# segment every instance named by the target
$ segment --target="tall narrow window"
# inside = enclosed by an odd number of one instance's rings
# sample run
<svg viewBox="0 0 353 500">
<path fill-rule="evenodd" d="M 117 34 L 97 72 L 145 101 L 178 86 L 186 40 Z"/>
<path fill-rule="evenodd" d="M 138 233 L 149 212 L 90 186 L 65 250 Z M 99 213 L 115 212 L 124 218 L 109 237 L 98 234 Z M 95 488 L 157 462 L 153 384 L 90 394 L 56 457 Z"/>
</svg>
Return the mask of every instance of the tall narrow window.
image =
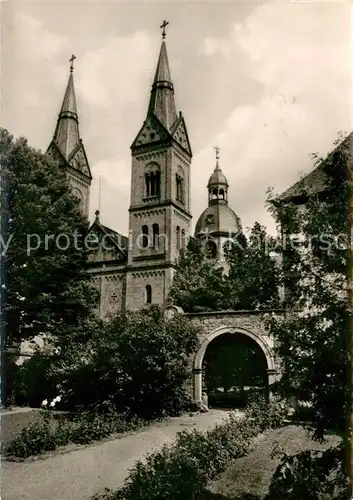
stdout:
<svg viewBox="0 0 353 500">
<path fill-rule="evenodd" d="M 182 249 L 185 250 L 186 246 L 186 238 L 185 231 L 183 228 L 182 232 L 181 241 L 182 239 L 181 243 Z"/>
<path fill-rule="evenodd" d="M 178 170 L 176 174 L 176 197 L 177 201 L 184 203 L 184 173 L 180 166 L 179 168 L 178 166 Z"/>
<path fill-rule="evenodd" d="M 153 231 L 153 246 L 156 248 L 158 248 L 159 238 L 159 226 L 156 222 L 152 227 Z"/>
<path fill-rule="evenodd" d="M 181 231 L 179 226 L 177 226 L 176 229 L 176 244 L 177 250 L 180 250 L 181 246 Z"/>
<path fill-rule="evenodd" d="M 155 195 L 158 196 L 160 195 L 160 173 L 158 170 L 155 174 Z"/>
<path fill-rule="evenodd" d="M 150 174 L 150 195 L 153 196 L 155 195 L 155 174 L 156 173 L 152 172 Z"/>
<path fill-rule="evenodd" d="M 146 194 L 147 198 L 150 194 L 150 176 L 147 172 L 145 175 L 145 180 Z"/>
<path fill-rule="evenodd" d="M 148 236 L 149 230 L 148 232 L 148 227 L 147 225 L 143 225 L 142 228 L 142 247 L 145 248 L 148 246 L 149 238 L 149 234 Z"/>
<path fill-rule="evenodd" d="M 151 304 L 152 302 L 152 290 L 151 285 L 146 285 L 145 294 L 145 300 L 146 304 Z"/>
<path fill-rule="evenodd" d="M 205 245 L 206 256 L 210 259 L 216 259 L 217 257 L 218 252 L 217 250 L 217 246 L 215 242 L 211 240 L 208 240 Z"/>
<path fill-rule="evenodd" d="M 145 185 L 146 183 L 145 189 L 146 197 L 160 196 L 161 188 L 161 176 L 160 167 L 157 163 L 152 163 L 147 165 L 145 173 Z"/>
<path fill-rule="evenodd" d="M 219 193 L 220 198 L 224 200 L 225 198 L 225 194 L 223 189 L 221 189 L 220 188 Z"/>
<path fill-rule="evenodd" d="M 178 174 L 176 174 L 176 199 L 179 200 L 180 190 L 180 180 Z"/>
</svg>

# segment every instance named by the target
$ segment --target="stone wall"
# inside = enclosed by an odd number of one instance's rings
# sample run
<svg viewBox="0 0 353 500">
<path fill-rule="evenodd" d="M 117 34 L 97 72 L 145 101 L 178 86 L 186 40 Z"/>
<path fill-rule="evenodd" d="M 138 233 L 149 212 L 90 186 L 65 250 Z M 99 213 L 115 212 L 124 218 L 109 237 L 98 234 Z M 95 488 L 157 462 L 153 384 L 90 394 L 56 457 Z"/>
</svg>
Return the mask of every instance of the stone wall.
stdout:
<svg viewBox="0 0 353 500">
<path fill-rule="evenodd" d="M 240 328 L 257 334 L 262 337 L 266 337 L 266 342 L 268 342 L 271 347 L 273 347 L 273 343 L 265 327 L 261 318 L 262 314 L 256 311 L 220 311 L 216 312 L 196 313 L 185 313 L 194 323 L 198 324 L 203 332 L 200 337 L 201 342 L 213 331 L 221 327 L 225 327 Z"/>
</svg>

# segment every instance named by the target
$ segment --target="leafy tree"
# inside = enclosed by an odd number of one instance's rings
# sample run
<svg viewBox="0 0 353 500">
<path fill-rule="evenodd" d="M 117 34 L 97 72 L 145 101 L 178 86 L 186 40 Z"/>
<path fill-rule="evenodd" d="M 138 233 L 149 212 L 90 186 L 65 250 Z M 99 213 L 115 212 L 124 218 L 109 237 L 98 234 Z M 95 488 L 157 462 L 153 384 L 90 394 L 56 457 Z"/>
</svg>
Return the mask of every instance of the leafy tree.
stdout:
<svg viewBox="0 0 353 500">
<path fill-rule="evenodd" d="M 226 300 L 228 307 L 235 309 L 258 309 L 275 308 L 279 307 L 280 301 L 279 297 L 280 269 L 270 252 L 278 246 L 276 239 L 268 235 L 265 227 L 256 222 L 251 230 L 248 238 L 243 234 L 238 235 L 226 248 L 226 256 L 229 270 L 226 279 Z"/>
<path fill-rule="evenodd" d="M 181 315 L 166 321 L 162 311 L 155 305 L 148 309 L 135 312 L 120 312 L 104 325 L 103 329 L 98 328 L 81 352 L 74 351 L 74 344 L 61 358 L 59 353 L 55 376 L 60 384 L 67 405 L 73 407 L 81 405 L 85 407 L 109 404 L 114 406 L 119 412 L 126 412 L 146 417 L 175 413 L 183 409 L 188 401 L 185 395 L 185 386 L 190 376 L 190 357 L 195 351 L 198 345 L 198 329 L 186 318 Z"/>
<path fill-rule="evenodd" d="M 283 362 L 283 375 L 279 387 L 286 396 L 295 396 L 298 400 L 308 402 L 313 405 L 317 435 L 321 437 L 327 430 L 338 427 L 343 430 L 348 418 L 349 398 L 349 326 L 351 315 L 351 305 L 347 275 L 347 267 L 352 259 L 349 242 L 350 233 L 348 212 L 351 189 L 348 175 L 349 141 L 343 141 L 324 161 L 316 157 L 316 164 L 320 166 L 326 179 L 324 192 L 313 192 L 305 200 L 305 208 L 278 200 L 272 200 L 272 211 L 284 234 L 284 247 L 286 283 L 291 293 L 286 297 L 287 305 L 293 311 L 284 318 L 273 317 L 269 322 L 269 328 L 277 342 L 277 351 Z M 298 245 L 298 239 L 293 245 L 293 235 L 300 233 L 302 243 Z"/>
<path fill-rule="evenodd" d="M 276 248 L 277 242 L 266 233 L 266 229 L 258 223 L 254 224 L 248 240 L 242 232 L 233 241 L 228 241 L 225 245 L 226 262 L 225 268 L 221 267 L 215 259 L 210 258 L 207 244 L 201 240 L 190 239 L 186 251 L 182 253 L 178 262 L 169 297 L 170 302 L 183 308 L 185 312 L 194 312 L 231 309 L 258 309 L 275 308 L 279 306 L 279 296 L 278 289 L 280 281 L 280 269 L 270 254 L 269 250 Z"/>
<path fill-rule="evenodd" d="M 351 242 L 351 168 L 352 134 L 344 140 L 339 139 L 333 152 L 324 160 L 315 156 L 317 171 L 323 181 L 323 190 L 309 185 L 300 197 L 301 205 L 278 198 L 270 199 L 271 209 L 282 231 L 286 295 L 286 302 L 290 313 L 281 318 L 274 316 L 268 320 L 268 326 L 275 339 L 277 352 L 282 360 L 282 377 L 277 386 L 281 394 L 311 404 L 313 438 L 321 439 L 332 430 L 344 434 L 343 444 L 317 457 L 303 453 L 283 458 L 273 478 L 268 499 L 298 497 L 299 491 L 306 498 L 318 499 L 325 498 L 352 498 L 352 480 L 349 488 L 347 478 L 351 478 L 351 418 L 352 412 L 351 401 L 351 295 L 352 265 Z"/>
<path fill-rule="evenodd" d="M 0 129 L 1 178 L 3 187 L 2 196 L 2 252 L 1 263 L 3 271 L 3 311 L 8 341 L 20 341 L 32 338 L 39 334 L 55 334 L 77 324 L 92 312 L 97 299 L 96 294 L 91 287 L 86 269 L 86 251 L 83 244 L 83 238 L 88 227 L 88 221 L 82 218 L 75 200 L 71 194 L 65 174 L 58 165 L 46 156 L 28 146 L 26 140 L 22 138 L 15 140 L 5 129 Z"/>
<path fill-rule="evenodd" d="M 206 245 L 201 241 L 190 237 L 186 250 L 182 252 L 177 264 L 175 275 L 172 284 L 169 296 L 169 301 L 182 308 L 186 312 L 191 312 L 219 310 L 223 308 L 225 289 L 225 285 L 223 275 L 223 269 L 214 263 L 216 262 L 209 258 Z"/>
<path fill-rule="evenodd" d="M 27 141 L 22 138 L 16 140 L 4 129 L 0 129 L 1 193 L 1 283 L 2 375 L 6 380 L 2 400 L 7 400 L 11 389 L 12 357 L 7 348 L 24 340 L 31 340 L 37 336 L 51 338 L 66 335 L 82 321 L 93 313 L 96 304 L 97 294 L 90 285 L 89 276 L 86 272 L 86 251 L 83 244 L 83 238 L 88 227 L 88 221 L 82 218 L 75 200 L 70 191 L 66 176 L 57 164 L 41 153 L 28 146 Z"/>
</svg>

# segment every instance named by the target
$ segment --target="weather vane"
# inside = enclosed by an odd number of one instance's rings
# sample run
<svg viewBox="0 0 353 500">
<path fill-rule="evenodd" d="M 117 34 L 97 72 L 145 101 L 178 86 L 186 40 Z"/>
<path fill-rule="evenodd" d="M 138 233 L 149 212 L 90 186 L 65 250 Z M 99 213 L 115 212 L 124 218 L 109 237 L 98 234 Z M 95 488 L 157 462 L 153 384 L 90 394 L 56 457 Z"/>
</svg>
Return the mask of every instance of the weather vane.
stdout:
<svg viewBox="0 0 353 500">
<path fill-rule="evenodd" d="M 165 27 L 166 29 L 166 26 L 170 23 L 167 21 L 165 19 L 160 27 L 162 30 L 162 39 L 165 39 L 166 35 Z"/>
<path fill-rule="evenodd" d="M 73 63 L 76 58 L 75 54 L 74 56 L 73 54 L 69 60 L 70 64 L 70 72 L 73 72 Z"/>
<path fill-rule="evenodd" d="M 216 154 L 216 159 L 219 160 L 220 158 L 220 147 L 218 146 L 214 146 L 214 147 Z"/>
</svg>

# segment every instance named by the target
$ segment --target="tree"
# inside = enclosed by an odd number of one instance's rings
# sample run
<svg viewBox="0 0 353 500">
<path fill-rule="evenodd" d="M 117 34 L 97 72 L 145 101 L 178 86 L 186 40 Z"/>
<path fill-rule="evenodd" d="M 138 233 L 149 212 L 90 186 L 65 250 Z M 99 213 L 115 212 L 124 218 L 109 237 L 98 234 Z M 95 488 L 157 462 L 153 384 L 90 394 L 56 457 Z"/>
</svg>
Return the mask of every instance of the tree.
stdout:
<svg viewBox="0 0 353 500">
<path fill-rule="evenodd" d="M 178 261 L 174 277 L 169 295 L 169 301 L 174 304 L 180 307 L 186 312 L 194 312 L 218 310 L 223 309 L 225 291 L 224 286 L 223 269 L 216 264 L 214 260 L 209 258 L 206 246 L 199 240 L 190 237 L 186 250 L 182 252 Z"/>
<path fill-rule="evenodd" d="M 0 140 L 2 195 L 2 241 L 1 266 L 3 270 L 2 280 L 3 304 L 3 325 L 6 330 L 8 343 L 31 339 L 38 335 L 57 335 L 61 332 L 67 332 L 92 313 L 96 304 L 97 294 L 90 285 L 89 277 L 86 271 L 86 250 L 83 244 L 83 239 L 88 228 L 88 221 L 82 218 L 77 203 L 71 193 L 66 176 L 57 164 L 41 153 L 28 146 L 27 141 L 22 138 L 15 140 L 5 129 L 0 129 Z"/>
<path fill-rule="evenodd" d="M 155 305 L 149 308 L 134 312 L 120 312 L 104 325 L 104 329 L 99 329 L 80 354 L 71 350 L 71 357 L 66 353 L 57 365 L 56 376 L 62 388 L 64 402 L 72 408 L 80 405 L 87 407 L 108 404 L 113 405 L 117 411 L 148 417 L 153 417 L 165 414 L 173 414 L 182 410 L 189 401 L 185 394 L 185 387 L 191 374 L 190 359 L 199 345 L 198 337 L 199 329 L 183 316 L 178 316 L 168 320 L 164 318 L 163 311 Z"/>
<path fill-rule="evenodd" d="M 280 301 L 279 295 L 280 275 L 280 269 L 276 262 L 271 255 L 271 250 L 275 249 L 278 245 L 276 239 L 268 235 L 265 228 L 256 221 L 247 239 L 243 233 L 235 238 L 233 242 L 226 247 L 226 256 L 229 269 L 226 279 L 226 294 L 228 307 L 235 309 L 266 309 L 279 307 Z"/>
<path fill-rule="evenodd" d="M 283 362 L 283 374 L 280 385 L 282 393 L 313 405 L 314 419 L 317 436 L 321 438 L 328 429 L 337 428 L 343 430 L 348 420 L 349 396 L 349 340 L 351 309 L 347 271 L 351 258 L 349 216 L 351 189 L 348 173 L 350 146 L 349 141 L 342 141 L 325 160 L 316 158 L 316 164 L 320 166 L 326 179 L 324 191 L 312 193 L 306 200 L 305 209 L 296 205 L 272 199 L 272 211 L 284 234 L 285 277 L 287 286 L 291 292 L 287 299 L 287 307 L 291 307 L 291 313 L 284 318 L 272 317 L 269 321 L 268 326 L 277 343 L 277 351 Z M 293 235 L 300 233 L 301 244 L 294 242 Z"/>
<path fill-rule="evenodd" d="M 256 222 L 248 238 L 242 233 L 236 236 L 233 241 L 229 240 L 225 245 L 226 265 L 228 269 L 224 269 L 216 259 L 210 258 L 210 253 L 208 245 L 212 240 L 204 241 L 191 238 L 186 249 L 179 258 L 169 297 L 171 302 L 183 308 L 185 312 L 195 312 L 231 309 L 265 309 L 278 307 L 280 302 L 279 297 L 280 270 L 270 251 L 278 246 L 278 242 L 267 234 L 266 229 Z"/>
</svg>

